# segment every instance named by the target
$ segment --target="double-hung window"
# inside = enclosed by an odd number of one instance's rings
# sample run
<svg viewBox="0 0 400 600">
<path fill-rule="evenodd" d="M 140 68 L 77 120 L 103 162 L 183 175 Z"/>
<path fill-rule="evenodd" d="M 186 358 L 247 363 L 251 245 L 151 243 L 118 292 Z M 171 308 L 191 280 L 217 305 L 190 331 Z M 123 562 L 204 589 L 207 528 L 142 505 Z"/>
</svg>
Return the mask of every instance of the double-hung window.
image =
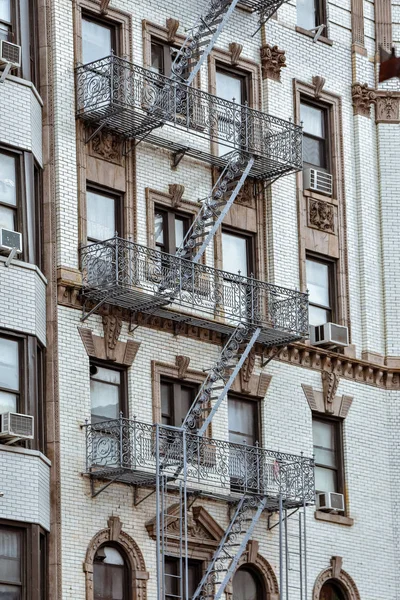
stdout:
<svg viewBox="0 0 400 600">
<path fill-rule="evenodd" d="M 127 417 L 127 409 L 125 375 L 126 373 L 124 369 L 113 368 L 103 365 L 93 363 L 90 367 L 90 387 L 91 409 L 91 419 L 93 424 L 108 420 L 119 418 L 120 411 Z"/>
<path fill-rule="evenodd" d="M 161 392 L 161 416 L 163 425 L 180 427 L 182 424 L 195 398 L 198 389 L 197 385 L 171 379 L 161 378 L 160 384 Z"/>
<path fill-rule="evenodd" d="M 225 104 L 217 105 L 218 119 L 218 132 L 221 142 L 218 146 L 218 155 L 221 156 L 233 151 L 235 147 L 246 145 L 246 141 L 243 137 L 242 124 L 242 107 L 248 102 L 249 92 L 249 82 L 247 76 L 237 71 L 223 68 L 217 68 L 216 73 L 216 96 L 224 100 L 232 102 L 236 105 L 233 110 L 230 104 L 226 108 Z M 223 144 L 223 140 L 228 141 L 231 145 Z"/>
<path fill-rule="evenodd" d="M 181 597 L 180 587 L 181 583 L 180 570 L 180 559 L 170 556 L 165 558 L 165 600 L 172 600 Z M 189 598 L 192 598 L 202 577 L 202 562 L 198 560 L 188 559 L 188 586 Z M 182 585 L 184 586 L 185 576 L 182 579 Z M 184 588 L 183 589 L 183 594 L 185 594 Z"/>
<path fill-rule="evenodd" d="M 228 230 L 222 230 L 222 237 L 223 270 L 235 274 L 239 274 L 245 277 L 249 277 L 254 271 L 254 246 L 252 236 L 238 233 Z"/>
<path fill-rule="evenodd" d="M 23 531 L 15 528 L 10 528 L 0 525 L 0 600 L 23 600 L 25 591 L 23 565 Z"/>
<path fill-rule="evenodd" d="M 317 492 L 334 492 L 343 493 L 343 488 L 342 446 L 342 422 L 338 420 L 333 420 L 313 417 L 313 438 L 315 462 L 315 487 Z"/>
<path fill-rule="evenodd" d="M 303 162 L 305 167 L 313 166 L 321 170 L 330 172 L 329 147 L 329 126 L 328 109 L 321 105 L 301 101 L 300 109 L 300 116 L 303 126 Z"/>
<path fill-rule="evenodd" d="M 13 12 L 14 8 L 12 0 L 0 0 L 0 40 L 13 41 L 12 36 L 12 32 Z"/>
<path fill-rule="evenodd" d="M 163 208 L 156 207 L 154 216 L 155 234 L 155 244 L 157 249 L 170 254 L 175 255 L 181 245 L 186 234 L 190 226 L 190 217 L 181 213 Z"/>
<path fill-rule="evenodd" d="M 112 54 L 117 52 L 117 41 L 116 28 L 111 24 L 86 16 L 82 17 L 82 62 L 85 64 L 99 60 Z"/>
<path fill-rule="evenodd" d="M 4 151 L 0 151 L 0 227 L 13 231 L 18 230 L 18 214 L 19 176 L 19 162 L 16 155 Z"/>
<path fill-rule="evenodd" d="M 297 25 L 302 28 L 308 30 L 312 30 L 325 22 L 325 0 L 297 0 Z"/>
<path fill-rule="evenodd" d="M 14 339 L 5 337 L 0 337 L 0 414 L 7 412 L 20 412 L 20 406 L 21 380 L 20 369 L 21 355 L 20 342 Z"/>
<path fill-rule="evenodd" d="M 333 322 L 335 318 L 335 301 L 336 297 L 335 286 L 335 261 L 324 259 L 312 256 L 308 256 L 306 262 L 307 286 L 309 293 L 309 319 L 310 325 L 318 326 L 328 322 Z"/>
<path fill-rule="evenodd" d="M 115 194 L 93 188 L 88 188 L 86 196 L 87 206 L 87 236 L 88 242 L 93 243 L 109 239 L 117 233 L 120 237 L 123 233 L 122 231 L 121 206 L 121 197 Z"/>
</svg>

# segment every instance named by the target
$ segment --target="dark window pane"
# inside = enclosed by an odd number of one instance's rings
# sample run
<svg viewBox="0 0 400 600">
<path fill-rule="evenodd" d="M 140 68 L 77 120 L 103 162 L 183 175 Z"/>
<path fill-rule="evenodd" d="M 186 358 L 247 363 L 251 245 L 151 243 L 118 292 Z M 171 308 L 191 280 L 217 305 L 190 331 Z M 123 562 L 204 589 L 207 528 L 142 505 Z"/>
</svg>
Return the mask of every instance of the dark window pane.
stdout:
<svg viewBox="0 0 400 600">
<path fill-rule="evenodd" d="M 20 587 L 18 586 L 14 586 L 10 585 L 0 584 L 0 600 L 21 600 L 22 596 L 22 592 Z"/>
<path fill-rule="evenodd" d="M 317 26 L 317 21 L 316 0 L 297 0 L 297 24 L 305 29 L 312 29 Z"/>
<path fill-rule="evenodd" d="M 124 590 L 126 578 L 126 568 L 124 559 L 116 548 L 109 546 L 103 546 L 97 552 L 94 563 L 94 600 L 125 600 Z"/>
<path fill-rule="evenodd" d="M 258 582 L 255 576 L 248 570 L 243 569 L 239 569 L 234 576 L 233 581 L 233 600 L 261 600 L 261 595 L 262 591 Z"/>
<path fill-rule="evenodd" d="M 161 383 L 161 398 L 162 420 L 163 425 L 171 425 L 173 416 L 172 412 L 171 399 L 171 384 L 167 383 Z"/>
<path fill-rule="evenodd" d="M 164 74 L 164 62 L 163 57 L 164 51 L 162 45 L 153 43 L 151 45 L 151 65 L 150 69 L 155 72 L 160 74 Z"/>
<path fill-rule="evenodd" d="M 321 590 L 320 596 L 320 600 L 345 600 L 345 597 L 341 590 L 333 583 L 326 582 L 323 586 Z"/>
<path fill-rule="evenodd" d="M 156 212 L 155 215 L 155 241 L 156 245 L 159 245 L 163 246 L 164 244 L 164 217 L 163 213 Z"/>
<path fill-rule="evenodd" d="M 111 28 L 106 26 L 86 19 L 82 19 L 82 60 L 84 64 L 101 59 L 112 54 L 112 32 Z"/>
<path fill-rule="evenodd" d="M 0 337 L 0 387 L 15 391 L 19 391 L 19 345 L 17 341 L 7 339 Z"/>
<path fill-rule="evenodd" d="M 88 239 L 93 240 L 100 241 L 108 239 L 114 236 L 117 229 L 115 216 L 116 210 L 116 202 L 115 198 L 88 190 L 87 193 L 87 235 Z"/>
<path fill-rule="evenodd" d="M 247 276 L 248 274 L 248 246 L 246 238 L 236 235 L 224 232 L 223 231 L 222 236 L 223 264 L 223 270 L 228 272 L 237 274 L 240 270 L 240 275 Z"/>
<path fill-rule="evenodd" d="M 17 195 L 16 166 L 16 158 L 7 154 L 0 153 L 0 202 L 16 207 L 17 205 Z"/>
<path fill-rule="evenodd" d="M 14 584 L 21 583 L 21 536 L 19 532 L 4 529 L 0 531 L 0 581 Z"/>
</svg>

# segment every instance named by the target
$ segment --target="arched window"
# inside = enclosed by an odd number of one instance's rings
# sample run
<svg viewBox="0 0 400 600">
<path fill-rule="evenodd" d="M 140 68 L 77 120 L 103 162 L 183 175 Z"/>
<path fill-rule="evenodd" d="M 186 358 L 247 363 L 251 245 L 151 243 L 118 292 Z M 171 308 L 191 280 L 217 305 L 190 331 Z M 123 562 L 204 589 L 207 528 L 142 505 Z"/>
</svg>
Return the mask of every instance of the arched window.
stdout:
<svg viewBox="0 0 400 600">
<path fill-rule="evenodd" d="M 94 559 L 93 566 L 94 594 L 94 600 L 130 600 L 129 595 L 128 580 L 129 570 L 125 559 L 121 551 L 114 546 L 110 545 L 103 545 L 97 551 Z"/>
<path fill-rule="evenodd" d="M 233 578 L 232 586 L 233 594 L 233 600 L 265 600 L 265 589 L 261 578 L 255 569 L 251 569 L 246 567 L 241 567 L 236 572 Z"/>
<path fill-rule="evenodd" d="M 321 590 L 320 596 L 320 600 L 346 600 L 345 596 L 341 589 L 338 585 L 332 582 L 328 581 L 323 586 Z"/>
</svg>

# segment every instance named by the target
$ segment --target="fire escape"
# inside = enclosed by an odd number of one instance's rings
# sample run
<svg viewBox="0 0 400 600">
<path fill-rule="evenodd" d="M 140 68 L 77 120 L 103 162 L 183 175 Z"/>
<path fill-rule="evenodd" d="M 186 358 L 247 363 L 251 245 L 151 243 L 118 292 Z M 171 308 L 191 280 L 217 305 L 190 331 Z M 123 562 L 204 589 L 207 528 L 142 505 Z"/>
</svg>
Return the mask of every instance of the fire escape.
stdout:
<svg viewBox="0 0 400 600">
<path fill-rule="evenodd" d="M 124 138 L 126 147 L 131 149 L 143 140 L 171 151 L 176 166 L 186 154 L 220 169 L 220 176 L 205 200 L 175 257 L 118 237 L 87 246 L 81 250 L 84 306 L 82 321 L 104 303 L 126 308 L 132 312 L 156 315 L 178 322 L 214 329 L 224 335 L 226 341 L 216 362 L 210 369 L 181 428 L 150 425 L 125 418 L 86 426 L 86 472 L 90 475 L 94 496 L 115 480 L 139 486 L 154 486 L 156 493 L 158 600 L 165 600 L 167 581 L 171 575 L 165 571 L 165 558 L 172 553 L 176 556 L 176 543 L 178 538 L 180 570 L 175 582 L 178 600 L 188 600 L 187 563 L 187 518 L 188 494 L 219 497 L 233 505 L 231 522 L 193 597 L 205 600 L 221 598 L 262 513 L 279 513 L 281 599 L 289 600 L 289 556 L 287 532 L 289 517 L 300 510 L 298 587 L 293 600 L 303 600 L 307 595 L 305 568 L 305 507 L 314 501 L 314 476 L 312 459 L 206 438 L 208 427 L 255 343 L 276 348 L 306 337 L 308 328 L 308 296 L 299 292 L 209 267 L 199 261 L 248 177 L 263 181 L 269 181 L 302 168 L 302 129 L 292 123 L 214 96 L 191 86 L 239 0 L 212 0 L 208 10 L 190 30 L 172 66 L 172 76 L 168 78 L 113 55 L 76 69 L 78 117 L 92 127 L 87 142 L 105 127 Z M 287 0 L 241 0 L 241 4 L 259 14 L 261 25 Z M 172 520 L 178 524 L 179 535 L 172 550 L 168 525 Z M 95 479 L 108 481 L 97 492 L 94 487 Z M 219 146 L 232 149 L 228 154 L 220 155 Z M 286 573 L 286 592 L 284 596 L 284 569 Z M 182 133 L 188 138 L 182 144 Z"/>
</svg>

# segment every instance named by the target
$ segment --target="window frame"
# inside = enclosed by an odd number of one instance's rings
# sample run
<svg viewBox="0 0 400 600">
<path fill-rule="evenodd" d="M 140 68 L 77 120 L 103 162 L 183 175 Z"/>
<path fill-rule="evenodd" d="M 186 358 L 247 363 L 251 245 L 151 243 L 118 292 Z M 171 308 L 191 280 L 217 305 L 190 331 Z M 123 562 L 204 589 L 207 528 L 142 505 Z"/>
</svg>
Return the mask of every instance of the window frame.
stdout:
<svg viewBox="0 0 400 600">
<path fill-rule="evenodd" d="M 239 102 L 235 99 L 236 103 L 240 106 L 244 106 L 247 102 L 248 107 L 250 105 L 251 89 L 251 79 L 252 75 L 250 72 L 242 70 L 228 65 L 217 60 L 215 66 L 215 80 L 216 94 L 217 92 L 217 85 L 218 73 L 221 73 L 230 76 L 234 77 L 240 80 L 241 84 L 241 101 Z"/>
<path fill-rule="evenodd" d="M 0 20 L 0 26 L 3 25 L 7 26 L 8 32 L 7 41 L 14 43 L 18 43 L 19 39 L 18 38 L 18 33 L 17 26 L 18 22 L 17 13 L 17 4 L 16 0 L 10 0 L 10 13 L 11 19 L 9 22 Z"/>
<path fill-rule="evenodd" d="M 333 173 L 332 168 L 331 133 L 331 118 L 330 113 L 331 107 L 322 102 L 318 102 L 308 96 L 300 95 L 300 116 L 301 114 L 301 106 L 304 105 L 310 106 L 323 112 L 323 123 L 325 136 L 321 138 L 321 137 L 310 134 L 303 131 L 303 136 L 323 143 L 324 162 L 326 166 L 320 166 L 303 161 L 303 169 L 310 167 L 331 174 Z"/>
<path fill-rule="evenodd" d="M 120 57 L 121 49 L 121 29 L 120 24 L 115 22 L 111 19 L 105 18 L 98 14 L 96 14 L 86 10 L 82 10 L 81 17 L 81 58 L 83 63 L 83 27 L 82 25 L 84 20 L 94 23 L 107 28 L 111 30 L 111 49 L 113 54 Z"/>
<path fill-rule="evenodd" d="M 316 28 L 323 24 L 327 27 L 326 18 L 326 0 L 313 0 L 315 11 L 315 23 L 313 28 L 310 29 Z M 297 23 L 297 17 L 296 20 L 296 25 L 302 29 L 306 31 L 311 31 L 305 28 Z M 325 29 L 324 32 L 325 37 L 327 37 L 327 29 Z"/>
<path fill-rule="evenodd" d="M 101 242 L 105 240 L 94 240 L 94 238 L 89 238 L 87 230 L 88 216 L 88 212 L 87 193 L 92 192 L 96 194 L 105 196 L 114 200 L 114 220 L 116 228 L 113 233 L 113 237 L 118 230 L 118 236 L 124 238 L 124 227 L 123 210 L 124 202 L 123 193 L 99 185 L 91 182 L 87 182 L 85 194 L 86 194 L 86 244 L 93 244 Z"/>
<path fill-rule="evenodd" d="M 198 573 L 198 583 L 200 583 L 202 577 L 202 573 L 204 568 L 204 563 L 201 559 L 191 558 L 188 557 L 187 561 L 188 571 L 190 566 L 194 566 Z M 165 555 L 165 563 L 169 562 L 171 564 L 175 565 L 174 571 L 174 575 L 178 578 L 180 558 L 176 556 L 172 555 Z M 172 594 L 165 593 L 166 600 L 169 598 L 173 599 L 175 596 Z M 183 569 L 185 572 L 185 565 L 186 567 L 185 559 L 183 559 Z M 176 585 L 179 585 L 178 579 L 176 579 Z"/>
<path fill-rule="evenodd" d="M 181 402 L 181 395 L 182 387 L 192 388 L 192 402 L 193 402 L 199 389 L 199 385 L 193 382 L 161 375 L 160 380 L 160 410 L 161 424 L 164 417 L 171 419 L 172 423 L 165 425 L 166 427 L 170 426 L 175 427 L 181 427 L 182 424 L 177 421 L 177 417 L 182 417 L 182 411 L 176 411 L 176 405 L 179 405 L 182 409 Z M 170 415 L 163 414 L 162 403 L 162 385 L 170 385 L 169 400 L 172 410 L 172 414 Z M 187 413 L 186 412 L 183 416 L 182 422 L 185 417 Z"/>
<path fill-rule="evenodd" d="M 247 231 L 235 228 L 228 226 L 222 225 L 221 230 L 221 269 L 224 270 L 223 265 L 223 234 L 226 233 L 230 235 L 245 239 L 246 243 L 247 259 L 247 271 L 248 273 L 246 277 L 256 276 L 256 245 L 255 238 L 256 234 L 247 232 Z M 233 275 L 237 275 L 239 273 L 233 273 Z"/>
<path fill-rule="evenodd" d="M 8 392 L 16 395 L 17 396 L 15 412 L 22 413 L 26 410 L 25 401 L 25 384 L 28 365 L 25 360 L 26 355 L 25 344 L 25 338 L 21 336 L 16 336 L 11 333 L 6 332 L 6 333 L 0 330 L 0 338 L 6 339 L 18 343 L 18 365 L 19 387 L 19 391 L 0 387 L 0 391 Z"/>
<path fill-rule="evenodd" d="M 228 393 L 228 439 L 231 432 L 229 425 L 229 400 L 232 399 L 237 401 L 238 400 L 247 404 L 251 404 L 252 403 L 256 405 L 256 408 L 253 415 L 253 424 L 255 435 L 255 444 L 257 443 L 262 447 L 262 426 L 261 417 L 262 419 L 261 410 L 261 399 L 250 396 L 244 395 L 234 392 L 232 393 Z M 242 433 L 231 431 L 237 434 Z"/>
<path fill-rule="evenodd" d="M 330 320 L 326 322 L 337 323 L 337 307 L 338 303 L 337 296 L 337 260 L 333 258 L 312 253 L 306 251 L 306 274 L 307 288 L 308 290 L 307 271 L 307 261 L 311 260 L 328 266 L 328 278 L 330 307 L 313 303 L 314 302 L 309 301 L 309 305 L 330 312 Z"/>
<path fill-rule="evenodd" d="M 324 464 L 315 462 L 315 466 L 336 472 L 336 484 L 337 488 L 334 493 L 344 494 L 345 484 L 344 459 L 344 448 L 343 444 L 344 440 L 343 431 L 344 420 L 333 416 L 323 415 L 320 413 L 312 413 L 312 427 L 315 421 L 317 421 L 324 423 L 328 423 L 334 426 L 334 434 L 336 465 L 334 468 Z M 316 490 L 316 493 L 326 493 L 326 490 Z M 313 441 L 313 449 L 316 447 Z"/>
<path fill-rule="evenodd" d="M 129 561 L 125 551 L 118 543 L 111 541 L 107 541 L 99 546 L 97 549 L 93 559 L 93 600 L 96 598 L 95 593 L 95 576 L 94 569 L 96 562 L 96 557 L 99 550 L 104 547 L 110 547 L 115 548 L 124 560 L 124 569 L 123 588 L 124 600 L 131 600 L 131 587 L 130 582 L 131 576 L 130 561 Z M 101 564 L 105 564 L 102 561 Z"/>
<path fill-rule="evenodd" d="M 167 206 L 155 203 L 154 208 L 154 230 L 155 228 L 155 217 L 156 213 L 161 213 L 163 217 L 163 224 L 164 244 L 162 245 L 156 242 L 155 230 L 154 233 L 154 239 L 155 249 L 168 254 L 175 256 L 177 246 L 175 236 L 175 221 L 178 216 L 184 223 L 184 236 L 186 235 L 192 223 L 192 215 L 181 211 L 172 209 Z"/>
<path fill-rule="evenodd" d="M 170 77 L 172 73 L 172 65 L 174 61 L 171 50 L 172 48 L 179 52 L 180 46 L 175 43 L 164 40 L 154 35 L 150 35 L 150 62 L 149 69 L 152 70 L 151 58 L 152 48 L 153 44 L 162 48 L 162 70 L 158 73 L 166 77 Z M 186 69 L 182 76 L 185 77 L 188 75 L 188 71 Z"/>
<path fill-rule="evenodd" d="M 23 238 L 23 250 L 22 257 L 25 253 L 25 246 L 26 238 L 23 223 L 24 223 L 22 206 L 23 207 L 23 196 L 22 192 L 23 188 L 23 181 L 22 174 L 24 173 L 23 164 L 23 153 L 20 151 L 12 149 L 3 145 L 0 145 L 0 154 L 12 157 L 15 162 L 16 193 L 16 207 L 0 201 L 0 206 L 10 209 L 15 211 L 16 215 L 15 220 L 15 231 L 21 233 Z"/>
<path fill-rule="evenodd" d="M 119 387 L 114 384 L 109 384 L 119 388 L 119 405 L 118 418 L 121 411 L 124 418 L 129 418 L 129 408 L 128 385 L 128 376 L 127 367 L 108 361 L 103 361 L 99 359 L 90 358 L 89 365 L 89 381 L 91 381 L 92 375 L 90 372 L 92 366 L 103 368 L 120 372 L 121 375 Z M 90 402 L 91 416 L 92 414 L 92 409 L 91 396 L 90 398 Z"/>
<path fill-rule="evenodd" d="M 232 578 L 232 596 L 236 598 L 234 587 L 234 579 L 236 574 L 240 571 L 246 571 L 252 575 L 256 583 L 257 589 L 257 597 L 262 597 L 262 598 L 266 597 L 267 592 L 265 583 L 264 579 L 258 569 L 248 565 L 242 565 L 238 568 L 237 568 Z"/>
</svg>

